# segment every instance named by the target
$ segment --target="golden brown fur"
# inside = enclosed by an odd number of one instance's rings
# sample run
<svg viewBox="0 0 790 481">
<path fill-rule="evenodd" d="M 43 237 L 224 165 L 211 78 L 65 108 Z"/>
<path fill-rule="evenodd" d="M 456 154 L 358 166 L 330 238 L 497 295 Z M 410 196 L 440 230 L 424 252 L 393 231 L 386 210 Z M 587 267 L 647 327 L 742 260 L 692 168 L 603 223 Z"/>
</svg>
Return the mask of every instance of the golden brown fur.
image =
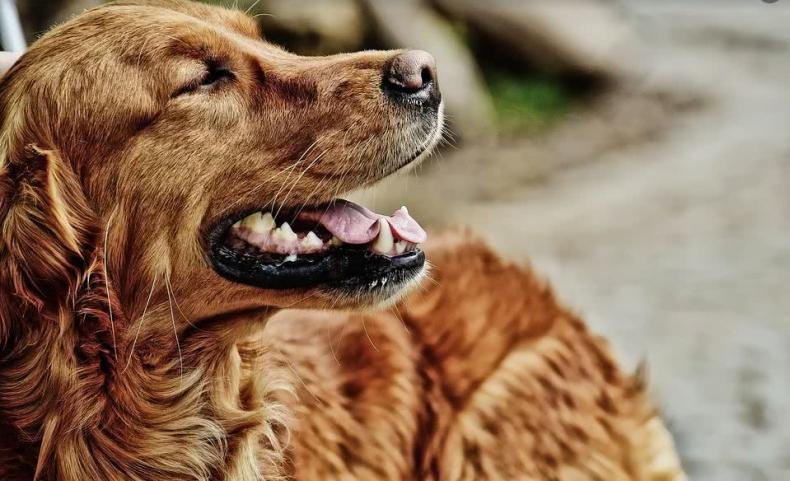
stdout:
<svg viewBox="0 0 790 481">
<path fill-rule="evenodd" d="M 290 449 L 296 479 L 372 480 L 377 479 L 478 480 L 684 480 L 668 434 L 645 397 L 641 379 L 621 374 L 604 341 L 588 333 L 582 322 L 559 306 L 549 288 L 525 269 L 502 261 L 484 243 L 462 231 L 453 231 L 433 240 L 429 249 L 436 282 L 389 312 L 351 315 L 284 311 L 271 320 L 263 337 L 284 366 L 290 369 L 299 402 L 293 407 L 297 419 Z"/>
<path fill-rule="evenodd" d="M 0 477 L 4 481 L 212 480 L 245 481 L 264 479 L 604 480 L 682 480 L 669 437 L 646 400 L 640 382 L 621 373 L 603 342 L 589 334 L 580 321 L 559 307 L 550 292 L 526 270 L 504 263 L 481 243 L 460 231 L 443 237 L 428 250 L 436 280 L 391 311 L 353 314 L 325 311 L 281 310 L 288 307 L 326 308 L 338 301 L 323 291 L 268 291 L 226 281 L 211 270 L 204 255 L 204 230 L 223 215 L 281 196 L 317 203 L 384 177 L 417 133 L 379 101 L 380 71 L 393 52 L 369 52 L 317 59 L 298 58 L 257 40 L 255 25 L 240 13 L 178 1 L 124 2 L 89 12 L 41 38 L 0 83 Z M 207 56 L 233 66 L 235 81 L 215 90 L 180 96 Z M 305 160 L 313 169 L 291 178 L 293 166 Z M 370 300 L 345 298 L 338 307 L 360 307 Z"/>
</svg>

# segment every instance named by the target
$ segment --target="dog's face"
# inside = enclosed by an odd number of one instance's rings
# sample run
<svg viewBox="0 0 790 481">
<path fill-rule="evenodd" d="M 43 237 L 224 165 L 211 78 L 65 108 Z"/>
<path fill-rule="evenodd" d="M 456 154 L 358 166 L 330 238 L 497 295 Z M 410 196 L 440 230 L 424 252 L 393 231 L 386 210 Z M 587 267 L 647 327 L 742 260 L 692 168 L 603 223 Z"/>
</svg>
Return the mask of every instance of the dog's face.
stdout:
<svg viewBox="0 0 790 481">
<path fill-rule="evenodd" d="M 373 183 L 414 162 L 431 150 L 442 134 L 442 111 L 433 59 L 421 52 L 366 52 L 322 58 L 301 58 L 260 40 L 254 23 L 239 12 L 184 2 L 120 3 L 94 10 L 54 30 L 36 43 L 4 80 L 0 96 L 4 110 L 2 149 L 6 152 L 6 168 L 18 183 L 32 157 L 46 155 L 48 166 L 57 163 L 59 172 L 73 172 L 85 201 L 106 239 L 106 265 L 117 290 L 137 310 L 153 296 L 172 295 L 191 316 L 207 316 L 264 306 L 359 307 L 382 303 L 402 293 L 423 274 L 424 256 L 417 246 L 426 235 L 404 208 L 391 216 L 380 216 L 352 203 L 335 200 L 345 192 Z"/>
</svg>

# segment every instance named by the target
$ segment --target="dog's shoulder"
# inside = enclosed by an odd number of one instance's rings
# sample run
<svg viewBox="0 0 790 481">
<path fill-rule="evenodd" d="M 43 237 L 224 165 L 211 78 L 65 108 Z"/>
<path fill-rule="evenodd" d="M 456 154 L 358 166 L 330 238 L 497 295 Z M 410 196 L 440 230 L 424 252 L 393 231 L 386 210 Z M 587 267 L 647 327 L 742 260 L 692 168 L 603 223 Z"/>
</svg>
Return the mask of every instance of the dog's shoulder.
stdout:
<svg viewBox="0 0 790 481">
<path fill-rule="evenodd" d="M 433 267 L 431 284 L 405 302 L 400 311 L 428 355 L 423 361 L 439 374 L 449 419 L 441 436 L 443 441 L 424 463 L 441 466 L 448 479 L 561 479 L 676 480 L 685 479 L 670 437 L 646 394 L 643 377 L 624 373 L 606 341 L 590 332 L 584 322 L 558 302 L 549 285 L 528 267 L 504 260 L 480 238 L 464 229 L 454 229 L 435 237 L 426 249 Z"/>
</svg>

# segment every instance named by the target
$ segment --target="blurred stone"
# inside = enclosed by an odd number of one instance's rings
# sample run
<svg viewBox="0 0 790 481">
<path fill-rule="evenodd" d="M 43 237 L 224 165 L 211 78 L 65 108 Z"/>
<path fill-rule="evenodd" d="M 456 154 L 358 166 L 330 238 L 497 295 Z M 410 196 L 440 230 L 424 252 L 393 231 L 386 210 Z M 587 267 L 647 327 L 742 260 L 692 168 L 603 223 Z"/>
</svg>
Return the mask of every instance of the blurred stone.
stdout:
<svg viewBox="0 0 790 481">
<path fill-rule="evenodd" d="M 238 8 L 259 18 L 265 37 L 269 40 L 282 45 L 300 54 L 307 55 L 325 55 L 358 50 L 363 48 L 367 32 L 365 15 L 359 3 L 355 0 L 245 0 L 238 3 Z"/>
<path fill-rule="evenodd" d="M 16 2 L 28 43 L 32 43 L 36 38 L 54 26 L 86 10 L 100 5 L 107 2 L 100 0 L 17 0 Z"/>
<path fill-rule="evenodd" d="M 630 51 L 635 38 L 617 0 L 565 0 L 561 1 L 527 0 L 491 0 L 484 2 L 473 0 L 434 0 L 439 7 L 451 16 L 462 20 L 472 28 L 497 41 L 505 49 L 510 49 L 530 64 L 550 73 L 582 73 L 608 77 L 614 77 L 629 70 Z"/>
<path fill-rule="evenodd" d="M 108 2 L 105 0 L 69 0 L 61 2 L 61 5 L 53 19 L 54 24 L 63 22 L 74 16 L 79 14 L 87 10 L 98 6 Z"/>
<path fill-rule="evenodd" d="M 18 0 L 16 3 L 21 19 L 23 27 L 28 43 L 31 43 L 36 37 L 38 33 L 45 31 L 52 25 L 52 18 L 61 7 L 64 2 L 56 0 Z"/>
<path fill-rule="evenodd" d="M 477 140 L 491 136 L 494 131 L 494 116 L 491 101 L 476 62 L 468 48 L 453 30 L 450 24 L 441 17 L 429 6 L 419 0 L 365 0 L 369 10 L 375 21 L 382 39 L 391 47 L 427 50 L 437 58 L 439 80 L 452 130 L 463 140 Z"/>
</svg>

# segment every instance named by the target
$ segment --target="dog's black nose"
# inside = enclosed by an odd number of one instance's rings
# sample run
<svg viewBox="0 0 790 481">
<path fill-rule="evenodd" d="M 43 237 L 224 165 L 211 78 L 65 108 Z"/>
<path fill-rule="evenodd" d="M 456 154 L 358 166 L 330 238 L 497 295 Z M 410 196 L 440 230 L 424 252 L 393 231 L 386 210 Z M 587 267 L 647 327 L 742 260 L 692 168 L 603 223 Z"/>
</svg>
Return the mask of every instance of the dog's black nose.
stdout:
<svg viewBox="0 0 790 481">
<path fill-rule="evenodd" d="M 390 61 L 385 69 L 383 84 L 383 90 L 391 98 L 402 103 L 413 101 L 420 103 L 431 101 L 438 103 L 440 96 L 437 79 L 436 61 L 430 53 L 418 50 L 410 50 L 399 54 Z"/>
</svg>

